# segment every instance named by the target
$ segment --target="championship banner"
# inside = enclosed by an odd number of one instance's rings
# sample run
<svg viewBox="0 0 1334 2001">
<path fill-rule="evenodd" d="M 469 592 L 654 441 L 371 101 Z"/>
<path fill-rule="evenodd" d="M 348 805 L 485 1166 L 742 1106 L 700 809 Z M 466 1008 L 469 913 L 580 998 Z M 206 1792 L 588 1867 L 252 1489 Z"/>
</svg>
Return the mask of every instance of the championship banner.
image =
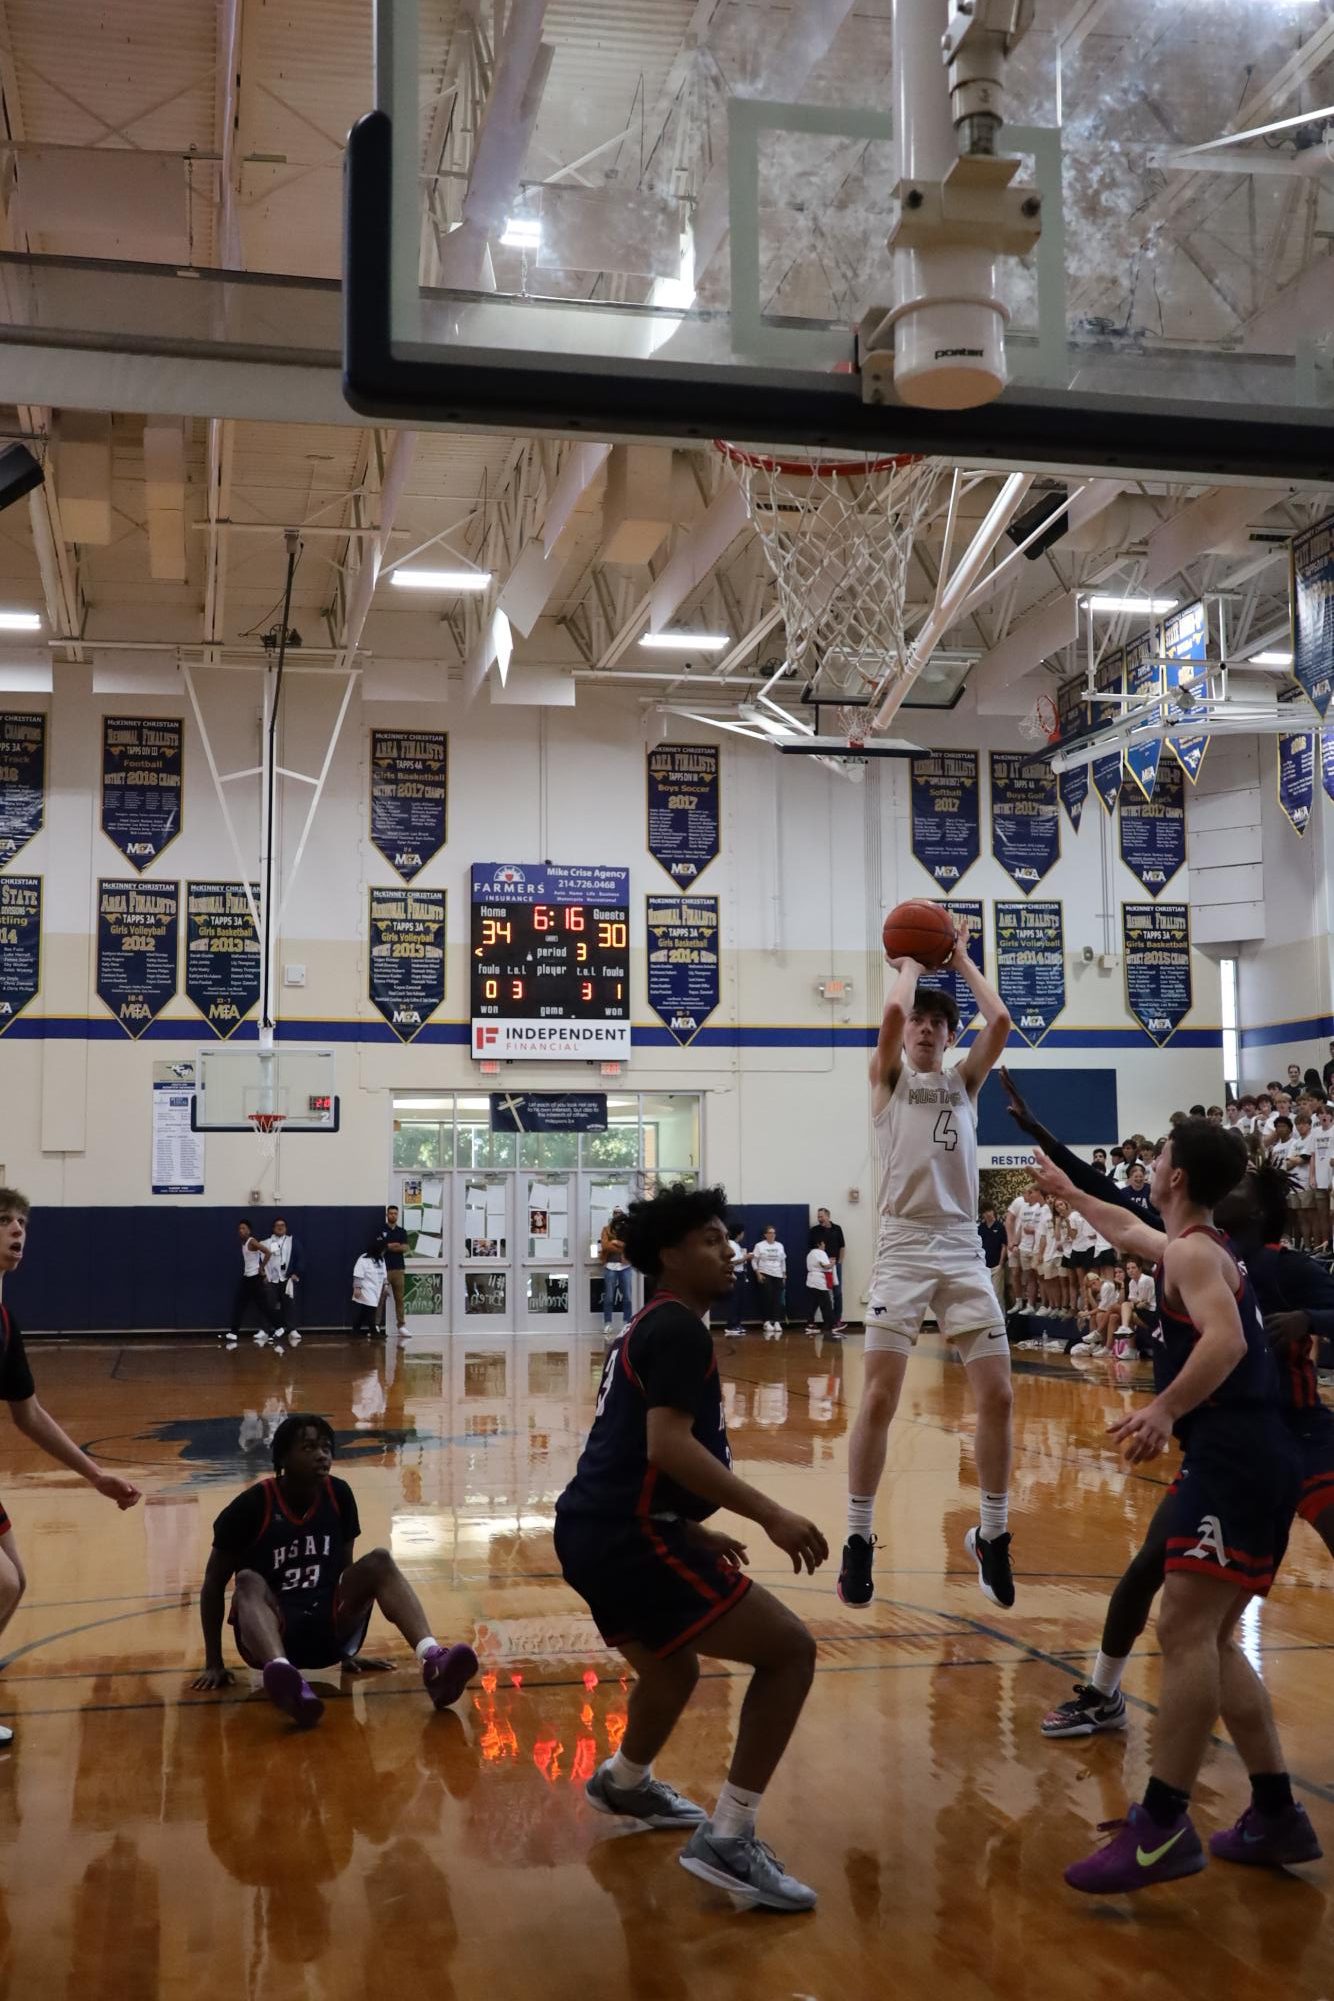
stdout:
<svg viewBox="0 0 1334 2001">
<path fill-rule="evenodd" d="M 1079 832 L 1083 809 L 1088 797 L 1090 784 L 1090 767 L 1085 765 L 1058 775 L 1059 796 L 1074 831 Z"/>
<path fill-rule="evenodd" d="M 446 733 L 427 731 L 371 730 L 370 842 L 406 883 L 414 879 L 445 845 L 447 837 L 448 739 Z"/>
<path fill-rule="evenodd" d="M 721 1002 L 718 897 L 651 897 L 646 898 L 648 999 L 651 1006 L 678 1043 L 687 1046 Z"/>
<path fill-rule="evenodd" d="M 1122 798 L 1119 817 L 1120 857 L 1143 888 L 1156 898 L 1186 862 L 1186 844 L 1183 772 L 1179 765 L 1173 762 L 1162 765 L 1153 799 L 1139 796 L 1130 788 Z"/>
<path fill-rule="evenodd" d="M 27 843 L 41 831 L 44 823 L 46 756 L 46 717 L 43 713 L 0 712 L 0 869 L 12 861 Z"/>
<path fill-rule="evenodd" d="M 1104 809 L 1109 816 L 1115 813 L 1124 783 L 1124 772 L 1121 754 L 1117 752 L 1094 760 L 1090 767 L 1092 785 Z"/>
<path fill-rule="evenodd" d="M 647 812 L 647 845 L 650 852 L 676 883 L 692 884 L 720 853 L 720 753 L 717 745 L 663 744 L 648 750 L 646 757 Z"/>
<path fill-rule="evenodd" d="M 1150 630 L 1128 643 L 1123 652 L 1126 695 L 1143 695 L 1156 693 L 1161 685 L 1154 631 Z M 1153 800 L 1163 748 L 1162 738 L 1155 738 L 1126 748 L 1124 755 L 1125 767 L 1145 801 Z"/>
<path fill-rule="evenodd" d="M 996 933 L 996 987 L 1011 1016 L 1014 1027 L 1030 1046 L 1038 1046 L 1066 1005 L 1063 909 L 1059 902 L 1030 903 L 997 903 L 994 910 Z"/>
<path fill-rule="evenodd" d="M 492 1132 L 571 1133 L 605 1132 L 608 1127 L 606 1094 L 494 1092 L 490 1094 L 490 1128 Z"/>
<path fill-rule="evenodd" d="M 186 996 L 221 1040 L 229 1038 L 259 1002 L 261 993 L 261 947 L 243 884 L 234 881 L 190 882 L 186 884 L 187 937 L 184 984 Z M 257 909 L 260 895 L 259 884 L 251 885 Z"/>
<path fill-rule="evenodd" d="M 1315 733 L 1301 732 L 1281 735 L 1277 738 L 1277 797 L 1281 808 L 1296 833 L 1302 837 L 1310 823 L 1314 805 L 1315 787 L 1314 761 Z"/>
<path fill-rule="evenodd" d="M 42 878 L 23 876 L 0 876 L 0 1036 L 40 993 L 41 965 Z"/>
<path fill-rule="evenodd" d="M 985 940 L 982 902 L 959 899 L 928 899 L 953 917 L 966 918 L 969 922 L 968 956 L 985 977 Z M 977 1017 L 977 1004 L 971 990 L 964 979 L 950 967 L 940 971 L 924 972 L 920 984 L 949 992 L 954 997 L 959 1013 L 961 1031 L 967 1029 Z"/>
<path fill-rule="evenodd" d="M 183 727 L 180 719 L 108 717 L 103 717 L 101 827 L 131 866 L 141 871 L 156 860 L 181 831 L 183 795 Z"/>
<path fill-rule="evenodd" d="M 1055 776 L 1047 765 L 1028 753 L 991 752 L 991 823 L 993 856 L 1026 895 L 1036 888 L 1057 861 L 1060 851 L 1059 808 Z"/>
<path fill-rule="evenodd" d="M 445 990 L 446 891 L 370 887 L 368 894 L 369 914 L 368 997 L 403 1043 L 412 1042 L 443 1002 Z"/>
<path fill-rule="evenodd" d="M 946 895 L 959 883 L 980 855 L 980 789 L 978 755 L 975 751 L 936 751 L 910 759 L 910 784 L 912 853 Z"/>
<path fill-rule="evenodd" d="M 147 883 L 133 879 L 99 879 L 98 888 L 96 994 L 129 1036 L 138 1040 L 176 994 L 179 932 L 179 885 L 175 883 Z"/>
<path fill-rule="evenodd" d="M 1127 1008 L 1158 1047 L 1169 1041 L 1192 1006 L 1192 976 L 1190 955 L 1189 916 L 1187 905 L 1122 904 L 1122 935 Z"/>
<path fill-rule="evenodd" d="M 1334 800 L 1334 733 L 1323 733 L 1321 741 L 1322 767 L 1322 779 L 1325 795 Z"/>
<path fill-rule="evenodd" d="M 1197 677 L 1182 668 L 1205 660 L 1208 648 L 1207 618 L 1203 601 L 1195 601 L 1167 619 L 1162 629 L 1163 650 L 1168 658 L 1168 686 L 1176 687 Z M 1200 734 L 1184 736 L 1173 733 L 1167 739 L 1170 748 L 1192 785 L 1196 782 L 1210 741 L 1209 736 Z"/>
<path fill-rule="evenodd" d="M 1294 538 L 1291 544 L 1291 592 L 1293 643 L 1292 673 L 1323 719 L 1334 696 L 1334 515 Z"/>
</svg>

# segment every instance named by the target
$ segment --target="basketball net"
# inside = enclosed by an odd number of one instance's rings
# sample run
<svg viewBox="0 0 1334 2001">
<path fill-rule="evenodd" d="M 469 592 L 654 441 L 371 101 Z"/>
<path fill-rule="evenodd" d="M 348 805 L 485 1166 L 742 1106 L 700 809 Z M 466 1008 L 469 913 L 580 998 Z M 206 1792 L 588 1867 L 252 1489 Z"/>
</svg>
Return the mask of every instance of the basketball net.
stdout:
<svg viewBox="0 0 1334 2001">
<path fill-rule="evenodd" d="M 775 580 L 786 630 L 788 667 L 860 703 L 839 713 L 853 718 L 848 734 L 860 740 L 874 715 L 874 703 L 904 671 L 908 653 L 904 627 L 909 565 L 915 536 L 943 468 L 940 462 L 914 455 L 879 458 L 821 459 L 803 456 L 774 459 L 716 441 L 742 487 L 750 516 Z"/>
<path fill-rule="evenodd" d="M 259 1144 L 257 1163 L 256 1187 L 262 1187 L 266 1172 L 271 1168 L 276 1159 L 281 1133 L 287 1114 L 270 1111 L 258 1111 L 247 1114 L 247 1118 Z"/>
<path fill-rule="evenodd" d="M 1025 740 L 1038 743 L 1053 744 L 1059 743 L 1061 734 L 1056 703 L 1048 695 L 1041 695 L 1017 724 L 1018 732 Z"/>
</svg>

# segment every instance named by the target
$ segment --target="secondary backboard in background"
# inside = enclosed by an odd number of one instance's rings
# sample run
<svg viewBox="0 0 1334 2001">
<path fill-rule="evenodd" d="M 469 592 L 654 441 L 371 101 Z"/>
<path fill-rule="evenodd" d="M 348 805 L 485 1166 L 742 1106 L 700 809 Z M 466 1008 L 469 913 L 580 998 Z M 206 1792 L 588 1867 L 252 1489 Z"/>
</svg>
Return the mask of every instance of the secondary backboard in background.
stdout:
<svg viewBox="0 0 1334 2001">
<path fill-rule="evenodd" d="M 249 1132 L 252 1114 L 280 1117 L 282 1135 L 317 1132 L 331 1133 L 339 1130 L 340 1106 L 336 1090 L 336 1061 L 333 1049 L 277 1043 L 267 1055 L 255 1045 L 220 1045 L 198 1051 L 192 1125 L 199 1131 Z"/>
<path fill-rule="evenodd" d="M 443 0 L 376 0 L 378 110 L 353 133 L 348 162 L 347 390 L 365 413 L 494 428 L 623 436 L 705 437 L 966 456 L 968 462 L 1325 479 L 1334 468 L 1334 108 L 1334 16 L 1297 0 L 1038 0 L 1035 22 L 1009 64 L 1003 148 L 1019 154 L 1044 203 L 1041 245 L 1030 259 L 1005 263 L 1010 388 L 982 410 L 939 413 L 864 401 L 854 330 L 869 305 L 891 301 L 893 27 L 889 0 L 514 0 L 503 10 Z"/>
</svg>

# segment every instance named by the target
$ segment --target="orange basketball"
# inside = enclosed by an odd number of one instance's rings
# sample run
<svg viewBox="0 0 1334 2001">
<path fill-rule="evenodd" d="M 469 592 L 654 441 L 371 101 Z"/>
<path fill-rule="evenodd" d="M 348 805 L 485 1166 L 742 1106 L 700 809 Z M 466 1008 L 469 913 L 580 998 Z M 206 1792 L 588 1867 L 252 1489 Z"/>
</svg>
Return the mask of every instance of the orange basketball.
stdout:
<svg viewBox="0 0 1334 2001">
<path fill-rule="evenodd" d="M 944 907 L 922 899 L 914 899 L 899 904 L 887 916 L 883 929 L 883 939 L 886 956 L 892 959 L 910 957 L 928 970 L 938 970 L 947 963 L 954 950 L 955 932 L 952 917 Z"/>
</svg>

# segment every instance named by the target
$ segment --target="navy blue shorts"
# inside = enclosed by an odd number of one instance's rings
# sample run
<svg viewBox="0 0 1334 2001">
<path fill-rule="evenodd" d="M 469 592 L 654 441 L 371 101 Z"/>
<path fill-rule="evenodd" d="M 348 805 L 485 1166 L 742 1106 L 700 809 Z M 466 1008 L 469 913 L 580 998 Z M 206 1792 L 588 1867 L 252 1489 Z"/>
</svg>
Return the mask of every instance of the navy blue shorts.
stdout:
<svg viewBox="0 0 1334 2001">
<path fill-rule="evenodd" d="M 284 1608 L 279 1596 L 279 1621 L 286 1658 L 297 1668 L 312 1669 L 335 1665 L 358 1654 L 364 1644 L 371 1617 L 371 1606 L 353 1629 L 340 1637 L 340 1604 L 336 1595 L 332 1601 L 320 1606 Z M 252 1658 L 242 1642 L 233 1601 L 228 1617 L 241 1658 L 251 1669 L 260 1669 L 265 1663 Z"/>
<path fill-rule="evenodd" d="M 1198 1415 L 1190 1429 L 1181 1471 L 1169 1494 L 1166 1571 L 1209 1576 L 1256 1595 L 1267 1595 L 1283 1558 L 1302 1485 L 1301 1463 L 1295 1442 L 1277 1414 L 1208 1412 Z"/>
<path fill-rule="evenodd" d="M 565 1580 L 586 1602 L 603 1639 L 612 1648 L 633 1641 L 664 1659 L 701 1638 L 718 1619 L 739 1604 L 750 1588 L 751 1580 L 712 1554 L 689 1545 L 686 1523 L 639 1517 L 628 1523 L 557 1513 L 554 1533 L 556 1552 Z"/>
</svg>

